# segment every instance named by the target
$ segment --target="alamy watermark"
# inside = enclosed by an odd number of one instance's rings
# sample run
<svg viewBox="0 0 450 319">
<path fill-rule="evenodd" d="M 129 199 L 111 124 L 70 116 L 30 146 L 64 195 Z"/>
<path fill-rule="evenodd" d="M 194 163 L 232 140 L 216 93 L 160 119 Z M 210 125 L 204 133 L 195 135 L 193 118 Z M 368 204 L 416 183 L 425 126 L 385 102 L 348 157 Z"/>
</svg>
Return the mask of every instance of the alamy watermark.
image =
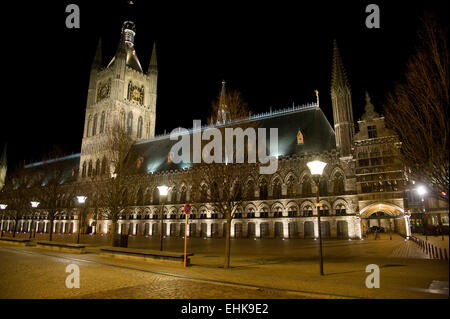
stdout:
<svg viewBox="0 0 450 319">
<path fill-rule="evenodd" d="M 70 289 L 75 288 L 80 288 L 80 270 L 78 265 L 74 264 L 69 264 L 66 268 L 65 272 L 70 274 L 66 277 L 65 286 Z"/>
<path fill-rule="evenodd" d="M 224 128 L 225 136 L 223 140 L 222 131 L 214 127 L 208 128 L 201 131 L 201 120 L 193 120 L 192 145 L 191 144 L 191 136 L 186 128 L 177 128 L 173 130 L 170 135 L 170 140 L 180 140 L 172 146 L 170 154 L 171 159 L 175 164 L 182 163 L 223 163 L 228 164 L 245 162 L 245 154 L 247 151 L 247 163 L 259 163 L 268 165 L 259 167 L 260 174 L 272 174 L 276 172 L 278 167 L 278 128 L 270 128 L 269 141 L 270 148 L 267 150 L 266 143 L 267 137 L 266 128 L 256 128 L 249 127 L 244 130 L 240 127 L 232 128 Z M 210 141 L 205 145 L 202 149 L 202 141 Z"/>
</svg>

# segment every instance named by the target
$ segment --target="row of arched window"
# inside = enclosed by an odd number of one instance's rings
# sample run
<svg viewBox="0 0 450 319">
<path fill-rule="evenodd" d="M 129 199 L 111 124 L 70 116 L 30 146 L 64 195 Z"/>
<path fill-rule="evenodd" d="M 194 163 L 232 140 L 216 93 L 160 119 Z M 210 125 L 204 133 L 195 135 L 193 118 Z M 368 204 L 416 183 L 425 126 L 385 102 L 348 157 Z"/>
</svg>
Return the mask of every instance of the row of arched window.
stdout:
<svg viewBox="0 0 450 319">
<path fill-rule="evenodd" d="M 81 176 L 83 177 L 87 177 L 85 176 L 91 177 L 101 175 L 105 175 L 108 171 L 107 164 L 108 166 L 107 160 L 104 156 L 103 158 L 100 162 L 100 159 L 97 159 L 94 167 L 92 159 L 87 162 L 85 160 L 82 165 L 82 169 Z"/>
<path fill-rule="evenodd" d="M 100 119 L 100 123 L 98 123 L 98 114 L 95 114 L 92 118 L 92 115 L 89 115 L 88 121 L 86 129 L 86 133 L 85 135 L 86 137 L 93 136 L 104 133 L 105 127 L 105 123 L 106 115 L 104 110 L 101 114 Z"/>
<path fill-rule="evenodd" d="M 122 126 L 127 128 L 126 129 L 128 134 L 131 135 L 133 134 L 133 113 L 130 111 L 125 117 L 125 112 L 123 111 L 122 110 L 121 115 Z M 140 115 L 137 122 L 137 127 L 136 134 L 137 138 L 142 138 L 143 123 L 143 119 Z"/>
<path fill-rule="evenodd" d="M 167 197 L 167 203 L 178 204 L 186 203 L 187 201 L 204 203 L 209 202 L 209 187 L 204 183 L 196 189 L 191 189 L 189 198 L 187 198 L 187 188 L 184 184 L 180 189 L 175 186 L 171 188 Z M 123 193 L 123 200 L 125 204 L 140 206 L 149 205 L 157 205 L 160 203 L 159 198 L 159 193 L 157 187 L 152 190 L 148 189 L 139 188 L 134 199 L 129 198 L 127 193 Z M 236 199 L 243 200 L 265 200 L 269 199 L 268 184 L 265 178 L 262 178 L 259 184 L 259 199 L 255 195 L 255 190 L 256 184 L 252 181 L 247 182 L 245 189 L 237 188 L 238 194 Z M 293 198 L 302 195 L 302 197 L 312 197 L 315 195 L 312 190 L 313 185 L 310 176 L 305 176 L 301 185 L 301 194 L 297 192 L 295 180 L 292 175 L 288 180 L 287 185 L 287 193 L 286 198 Z M 332 183 L 333 187 L 333 193 L 329 195 L 328 188 L 328 180 L 322 179 L 320 183 L 319 190 L 320 196 L 337 195 L 345 195 L 344 182 L 344 178 L 340 172 L 334 175 Z M 274 179 L 272 186 L 272 195 L 271 199 L 277 199 L 282 198 L 281 183 L 279 179 Z"/>
</svg>

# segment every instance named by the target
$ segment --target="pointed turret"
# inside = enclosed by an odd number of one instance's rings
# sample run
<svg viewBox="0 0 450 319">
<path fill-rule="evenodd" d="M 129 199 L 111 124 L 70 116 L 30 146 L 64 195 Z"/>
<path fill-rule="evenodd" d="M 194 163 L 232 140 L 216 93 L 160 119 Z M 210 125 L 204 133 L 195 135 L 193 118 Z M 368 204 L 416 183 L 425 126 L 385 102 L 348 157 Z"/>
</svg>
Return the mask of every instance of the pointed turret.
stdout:
<svg viewBox="0 0 450 319">
<path fill-rule="evenodd" d="M 102 48 L 101 37 L 98 42 L 98 43 L 95 55 L 93 61 L 91 65 L 91 69 L 90 76 L 88 92 L 87 101 L 87 107 L 91 106 L 91 105 L 95 104 L 95 93 L 96 89 L 97 75 L 100 70 L 102 67 Z"/>
<path fill-rule="evenodd" d="M 99 39 L 95 55 L 91 68 L 96 68 L 98 69 L 102 67 L 102 42 L 100 37 Z"/>
<path fill-rule="evenodd" d="M 351 97 L 351 91 L 342 60 L 337 44 L 336 40 L 334 40 L 332 74 L 331 93 L 333 112 L 336 141 L 336 146 L 343 158 L 351 155 L 353 142 L 354 130 L 353 113 Z"/>
<path fill-rule="evenodd" d="M 219 99 L 219 105 L 217 117 L 217 124 L 224 124 L 227 120 L 227 115 L 228 111 L 226 95 L 226 83 L 223 79 L 222 81 L 222 85 L 220 94 Z"/>
<path fill-rule="evenodd" d="M 157 73 L 157 63 L 156 46 L 156 42 L 155 40 L 153 47 L 152 53 L 149 66 L 148 69 L 148 74 L 149 74 L 156 71 Z"/>
<path fill-rule="evenodd" d="M 362 120 L 370 120 L 374 118 L 378 118 L 379 116 L 379 114 L 374 110 L 374 106 L 371 102 L 371 100 L 368 92 L 366 90 L 366 99 L 365 112 L 362 117 Z"/>
</svg>

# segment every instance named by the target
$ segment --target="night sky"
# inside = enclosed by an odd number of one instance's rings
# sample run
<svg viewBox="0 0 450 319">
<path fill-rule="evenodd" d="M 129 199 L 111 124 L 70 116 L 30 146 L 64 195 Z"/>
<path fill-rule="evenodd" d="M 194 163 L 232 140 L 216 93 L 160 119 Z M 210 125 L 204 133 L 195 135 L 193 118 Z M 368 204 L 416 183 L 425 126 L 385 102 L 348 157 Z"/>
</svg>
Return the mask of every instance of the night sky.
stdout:
<svg viewBox="0 0 450 319">
<path fill-rule="evenodd" d="M 353 92 L 354 119 L 358 121 L 364 110 L 364 94 L 368 90 L 377 111 L 381 111 L 384 98 L 396 81 L 401 79 L 407 58 L 412 54 L 420 18 L 426 9 L 447 16 L 443 3 L 400 1 L 312 1 L 268 2 L 214 1 L 214 5 L 185 1 L 178 3 L 135 0 L 134 10 L 127 10 L 126 1 L 73 1 L 16 2 L 3 11 L 3 67 L 6 85 L 0 128 L 0 147 L 8 142 L 8 165 L 10 170 L 19 162 L 38 161 L 53 145 L 57 145 L 67 154 L 80 152 L 90 68 L 99 37 L 103 43 L 103 65 L 108 64 L 115 52 L 119 40 L 121 25 L 125 18 L 130 18 L 136 22 L 135 48 L 143 69 L 147 71 L 153 42 L 156 41 L 159 72 L 156 127 L 157 135 L 179 126 L 190 128 L 193 119 L 207 120 L 211 103 L 218 93 L 223 78 L 229 87 L 240 90 L 253 113 L 267 112 L 272 105 L 273 110 L 316 101 L 314 90 L 319 89 L 321 108 L 333 124 L 330 95 L 332 43 L 336 37 Z M 81 29 L 66 29 L 66 6 L 71 3 L 79 4 L 81 14 Z M 379 4 L 381 14 L 381 29 L 367 29 L 365 7 L 371 3 Z"/>
</svg>

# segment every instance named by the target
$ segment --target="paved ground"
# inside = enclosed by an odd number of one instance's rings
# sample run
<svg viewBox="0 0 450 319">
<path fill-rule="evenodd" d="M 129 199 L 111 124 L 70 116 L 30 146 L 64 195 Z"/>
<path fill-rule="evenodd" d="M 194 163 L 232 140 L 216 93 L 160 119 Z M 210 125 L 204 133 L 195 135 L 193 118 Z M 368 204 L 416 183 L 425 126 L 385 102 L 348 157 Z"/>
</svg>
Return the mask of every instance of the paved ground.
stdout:
<svg viewBox="0 0 450 319">
<path fill-rule="evenodd" d="M 391 241 L 388 235 L 375 240 L 369 239 L 362 241 L 324 241 L 325 276 L 320 276 L 317 255 L 317 240 L 290 240 L 273 239 L 259 240 L 232 240 L 232 269 L 223 269 L 223 239 L 189 238 L 189 251 L 196 253 L 192 260 L 193 266 L 186 269 L 178 265 L 119 260 L 98 255 L 99 248 L 108 243 L 91 237 L 83 238 L 83 242 L 89 242 L 88 254 L 76 255 L 43 250 L 33 247 L 18 247 L 0 244 L 0 298 L 214 298 L 448 298 L 448 261 L 442 261 L 425 259 L 415 243 L 394 235 Z M 66 276 L 65 267 L 72 263 L 80 266 L 81 284 L 80 289 L 69 289 L 65 287 Z M 369 263 L 380 266 L 380 289 L 369 289 L 365 287 L 366 267 Z M 159 248 L 158 239 L 130 237 L 130 247 Z M 164 243 L 167 251 L 182 251 L 183 239 L 167 238 Z"/>
</svg>

